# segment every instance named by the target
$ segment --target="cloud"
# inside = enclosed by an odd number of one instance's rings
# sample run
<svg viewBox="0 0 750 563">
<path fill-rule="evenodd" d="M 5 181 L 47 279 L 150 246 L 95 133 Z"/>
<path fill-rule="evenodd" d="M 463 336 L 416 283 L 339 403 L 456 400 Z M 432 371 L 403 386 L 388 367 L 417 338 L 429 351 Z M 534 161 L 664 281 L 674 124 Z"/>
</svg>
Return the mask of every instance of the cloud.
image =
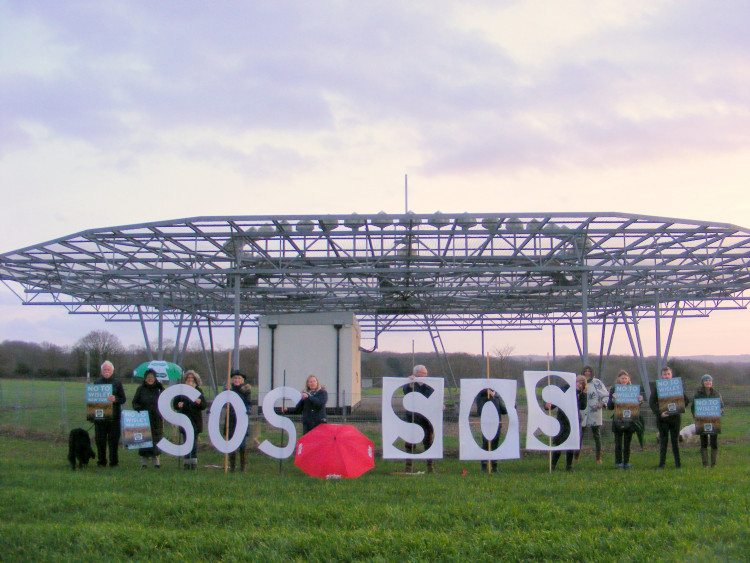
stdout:
<svg viewBox="0 0 750 563">
<path fill-rule="evenodd" d="M 745 2 L 731 1 L 717 9 L 707 1 L 603 3 L 593 10 L 580 2 L 563 11 L 544 11 L 539 2 L 480 3 L 464 11 L 450 3 L 378 3 L 365 6 L 334 2 L 183 4 L 140 2 L 10 3 L 2 31 L 16 27 L 35 32 L 36 42 L 17 32 L 4 40 L 26 64 L 0 65 L 1 138 L 5 154 L 56 138 L 82 140 L 106 157 L 104 164 L 131 168 L 160 154 L 184 156 L 257 180 L 284 171 L 288 177 L 318 169 L 369 142 L 373 159 L 385 157 L 383 142 L 360 132 L 389 130 L 389 136 L 408 139 L 412 170 L 431 176 L 484 173 L 502 175 L 525 169 L 552 170 L 573 166 L 602 167 L 746 148 L 749 144 L 750 118 L 745 102 L 750 94 L 750 73 L 744 60 L 749 44 L 741 25 L 750 14 Z M 520 42 L 544 44 L 544 55 L 531 64 L 518 55 Z M 491 34 L 495 25 L 509 37 Z"/>
</svg>

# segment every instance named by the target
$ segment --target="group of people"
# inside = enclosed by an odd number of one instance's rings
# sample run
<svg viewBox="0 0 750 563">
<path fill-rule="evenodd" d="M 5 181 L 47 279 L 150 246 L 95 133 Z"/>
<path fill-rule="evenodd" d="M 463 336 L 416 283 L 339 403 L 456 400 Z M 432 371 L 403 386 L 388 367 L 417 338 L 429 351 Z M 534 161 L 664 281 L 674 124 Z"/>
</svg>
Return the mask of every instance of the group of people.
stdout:
<svg viewBox="0 0 750 563">
<path fill-rule="evenodd" d="M 596 461 L 602 464 L 601 429 L 603 422 L 603 410 L 615 410 L 617 395 L 615 385 L 632 385 L 630 376 L 624 369 L 619 372 L 614 384 L 609 391 L 602 381 L 594 377 L 591 366 L 585 366 L 576 380 L 579 413 L 580 437 L 579 450 L 566 452 L 567 461 L 565 469 L 570 470 L 574 461 L 580 453 L 580 446 L 586 433 L 586 429 L 590 428 L 594 440 Z M 679 436 L 682 420 L 680 410 L 664 411 L 660 409 L 656 383 L 652 383 L 650 391 L 649 406 L 656 418 L 656 423 L 659 439 L 659 461 L 657 469 L 665 469 L 668 445 L 671 441 L 675 467 L 681 468 Z M 630 459 L 632 438 L 635 433 L 643 447 L 644 420 L 643 415 L 628 418 L 612 416 L 612 429 L 615 447 L 615 465 L 617 469 L 631 469 Z M 718 449 L 718 438 L 715 432 L 704 432 L 700 434 L 702 463 L 704 467 L 716 465 Z M 707 374 L 701 378 L 699 389 L 695 392 L 692 405 L 692 412 L 695 417 L 695 399 L 706 398 L 718 398 L 721 402 L 721 409 L 723 413 L 723 401 L 718 391 L 713 388 L 713 377 Z M 564 442 L 570 431 L 570 423 L 562 412 L 558 412 L 558 419 L 561 424 L 561 430 L 552 443 L 558 445 Z M 670 367 L 664 367 L 660 373 L 660 379 L 670 379 L 674 376 Z M 554 469 L 560 456 L 560 451 L 555 451 L 552 455 L 552 468 Z M 637 397 L 638 404 L 643 403 L 644 393 L 642 387 Z M 685 393 L 682 398 L 685 408 L 690 404 L 690 400 Z"/>
<path fill-rule="evenodd" d="M 615 384 L 609 391 L 601 380 L 595 377 L 591 366 L 585 366 L 576 380 L 576 394 L 579 413 L 578 421 L 580 432 L 579 449 L 566 451 L 566 469 L 571 471 L 574 460 L 578 459 L 581 443 L 589 427 L 593 438 L 597 463 L 602 463 L 601 429 L 604 423 L 604 410 L 615 410 L 617 396 Z M 107 448 L 110 467 L 117 467 L 121 409 L 126 397 L 122 383 L 114 377 L 114 365 L 106 360 L 101 367 L 101 375 L 94 384 L 112 384 L 112 393 L 107 400 L 113 403 L 113 419 L 94 422 L 98 466 L 107 466 Z M 149 412 L 153 447 L 138 450 L 144 470 L 150 459 L 154 468 L 160 468 L 158 451 L 155 445 L 163 436 L 163 422 L 158 409 L 159 396 L 164 389 L 151 368 L 144 373 L 144 382 L 138 387 L 132 402 L 134 410 Z M 676 469 L 681 467 L 679 437 L 682 415 L 677 411 L 660 411 L 656 384 L 652 382 L 649 405 L 655 416 L 659 438 L 659 469 L 665 468 L 668 445 L 670 441 Z M 190 369 L 183 375 L 183 382 L 199 391 L 199 397 L 193 401 L 182 395 L 175 399 L 173 408 L 189 417 L 196 437 L 192 451 L 184 457 L 184 467 L 191 470 L 197 467 L 197 437 L 203 430 L 203 412 L 208 406 L 201 387 L 201 377 Z M 303 435 L 326 421 L 327 392 L 314 374 L 307 377 L 300 400 L 295 407 L 286 412 L 302 414 Z M 612 417 L 612 425 L 615 447 L 615 464 L 618 469 L 630 469 L 631 442 L 635 433 L 643 446 L 644 421 L 641 415 L 633 418 Z M 489 450 L 497 448 L 502 431 L 502 416 L 508 413 L 499 396 L 489 389 L 478 395 L 475 402 L 478 415 L 489 404 L 498 411 L 497 433 L 489 439 L 482 435 L 482 447 Z M 700 450 L 703 467 L 714 466 L 717 460 L 718 438 L 716 433 L 703 431 L 700 435 Z M 242 372 L 235 370 L 228 389 L 239 395 L 248 412 L 252 404 L 251 388 Z M 429 398 L 433 388 L 416 380 L 429 374 L 425 365 L 415 365 L 409 382 L 402 389 L 402 393 L 417 392 Z M 720 394 L 713 386 L 713 376 L 705 374 L 693 398 L 692 411 L 695 416 L 695 399 L 716 398 L 720 400 L 722 412 L 724 404 Z M 434 429 L 427 419 L 419 413 L 410 413 L 411 421 L 423 429 L 422 447 L 426 452 L 434 441 Z M 559 433 L 552 440 L 552 445 L 560 445 L 569 437 L 572 421 L 558 408 Z M 238 449 L 229 455 L 229 470 L 235 471 L 238 451 L 241 471 L 246 469 L 246 441 L 244 437 Z M 233 408 L 228 408 L 227 433 L 233 435 L 238 421 Z M 632 385 L 630 375 L 622 369 L 615 380 L 616 385 Z M 481 461 L 482 471 L 497 472 L 497 462 Z M 551 468 L 555 469 L 562 452 L 556 449 L 551 455 Z M 660 379 L 672 379 L 672 368 L 664 367 L 660 373 Z M 408 453 L 415 453 L 418 443 L 405 443 Z M 434 473 L 434 460 L 427 459 L 427 473 Z M 413 463 L 410 458 L 406 463 L 406 473 L 413 473 Z M 639 404 L 643 402 L 643 388 L 636 398 Z M 691 403 L 686 393 L 683 398 L 685 408 Z M 548 413 L 555 409 L 554 405 L 547 404 Z"/>
<path fill-rule="evenodd" d="M 120 419 L 123 406 L 127 400 L 123 385 L 114 375 L 114 365 L 108 360 L 101 365 L 101 374 L 93 384 L 112 384 L 112 394 L 106 399 L 113 404 L 113 419 L 94 421 L 98 466 L 107 466 L 107 455 L 109 451 L 109 467 L 119 466 L 119 443 L 121 431 Z M 164 390 L 162 383 L 158 381 L 156 372 L 150 368 L 144 371 L 143 382 L 137 389 L 132 401 L 133 410 L 148 412 L 153 446 L 139 449 L 142 469 L 146 469 L 150 460 L 153 468 L 160 468 L 160 461 L 156 445 L 164 434 L 163 420 L 158 409 L 159 396 Z M 200 376 L 192 369 L 184 373 L 181 382 L 195 388 L 199 393 L 198 398 L 192 400 L 182 394 L 173 401 L 174 410 L 187 416 L 194 431 L 193 449 L 183 457 L 183 468 L 190 470 L 196 469 L 198 464 L 197 449 L 198 437 L 203 431 L 203 412 L 208 405 L 201 387 L 202 383 Z M 320 385 L 316 376 L 311 375 L 307 378 L 301 401 L 289 412 L 302 413 L 303 433 L 307 433 L 318 425 L 326 422 L 326 405 L 328 396 L 324 386 Z M 229 390 L 237 394 L 249 413 L 252 403 L 251 385 L 246 382 L 246 377 L 240 370 L 234 370 L 231 375 Z M 240 447 L 229 455 L 229 470 L 235 472 L 237 456 L 239 452 L 240 470 L 246 471 L 246 437 L 243 437 Z M 233 435 L 238 420 L 234 408 L 228 408 L 227 430 L 229 435 Z M 180 435 L 185 439 L 184 429 L 180 428 Z"/>
</svg>

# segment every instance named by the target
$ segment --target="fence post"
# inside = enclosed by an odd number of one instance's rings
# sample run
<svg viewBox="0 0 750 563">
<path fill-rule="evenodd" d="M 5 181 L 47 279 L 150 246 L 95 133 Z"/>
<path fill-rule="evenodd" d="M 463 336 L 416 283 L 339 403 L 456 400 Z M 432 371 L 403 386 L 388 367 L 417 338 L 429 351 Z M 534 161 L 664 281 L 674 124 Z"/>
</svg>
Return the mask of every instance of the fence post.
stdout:
<svg viewBox="0 0 750 563">
<path fill-rule="evenodd" d="M 65 389 L 65 383 L 63 382 L 60 386 L 60 392 L 61 396 L 60 400 L 61 414 L 61 424 L 60 426 L 64 436 L 68 432 L 67 423 L 67 409 Z"/>
<path fill-rule="evenodd" d="M 18 381 L 16 381 L 15 394 L 15 426 L 20 430 L 20 416 L 21 410 L 20 389 L 20 385 Z"/>
</svg>

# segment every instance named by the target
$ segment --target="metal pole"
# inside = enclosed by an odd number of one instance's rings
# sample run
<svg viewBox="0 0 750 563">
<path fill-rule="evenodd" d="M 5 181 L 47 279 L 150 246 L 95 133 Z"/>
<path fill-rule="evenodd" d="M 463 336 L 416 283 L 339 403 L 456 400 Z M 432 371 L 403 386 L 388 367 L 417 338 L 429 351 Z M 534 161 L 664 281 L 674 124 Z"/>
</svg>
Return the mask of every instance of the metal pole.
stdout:
<svg viewBox="0 0 750 563">
<path fill-rule="evenodd" d="M 184 311 L 180 316 L 178 323 L 177 332 L 175 340 L 172 358 L 172 363 L 176 364 L 178 360 L 179 348 L 179 344 L 182 332 L 184 315 Z"/>
<path fill-rule="evenodd" d="M 270 383 L 269 390 L 273 390 L 274 386 L 275 354 L 275 331 L 278 325 L 274 324 L 269 324 L 268 327 L 271 331 L 270 360 L 271 363 L 270 368 Z M 284 381 L 285 379 L 285 371 L 284 373 Z"/>
<path fill-rule="evenodd" d="M 163 310 L 164 304 L 163 294 L 160 294 L 159 310 L 158 333 L 158 360 L 163 360 Z"/>
<path fill-rule="evenodd" d="M 344 325 L 339 324 L 335 324 L 334 328 L 336 332 L 336 407 L 339 408 L 340 375 L 340 332 L 343 326 Z M 342 408 L 345 408 L 345 405 L 341 405 Z"/>
<path fill-rule="evenodd" d="M 679 309 L 679 302 L 676 302 L 671 321 L 666 345 L 663 357 L 665 365 L 668 361 L 670 347 L 678 313 Z"/>
<path fill-rule="evenodd" d="M 193 325 L 195 322 L 195 316 L 191 315 L 189 324 L 187 330 L 183 345 L 180 353 L 177 362 L 180 366 L 183 363 L 186 350 L 188 346 L 191 333 Z"/>
<path fill-rule="evenodd" d="M 556 326 L 554 323 L 552 326 L 552 361 L 553 365 L 556 365 Z"/>
<path fill-rule="evenodd" d="M 582 275 L 582 338 L 583 352 L 582 357 L 584 366 L 589 364 L 588 356 L 588 272 L 584 271 Z"/>
<path fill-rule="evenodd" d="M 150 344 L 146 326 L 140 305 L 137 308 L 140 322 L 148 355 L 149 361 L 153 361 L 153 353 Z"/>
<path fill-rule="evenodd" d="M 656 348 L 657 372 L 657 376 L 659 374 L 662 367 L 661 342 L 661 330 L 660 326 L 661 322 L 660 307 L 658 300 L 655 304 L 655 326 Z"/>
<path fill-rule="evenodd" d="M 240 275 L 236 273 L 234 281 L 235 288 L 234 305 L 234 340 L 233 363 L 233 369 L 239 370 L 240 364 L 239 352 L 240 338 Z"/>
</svg>

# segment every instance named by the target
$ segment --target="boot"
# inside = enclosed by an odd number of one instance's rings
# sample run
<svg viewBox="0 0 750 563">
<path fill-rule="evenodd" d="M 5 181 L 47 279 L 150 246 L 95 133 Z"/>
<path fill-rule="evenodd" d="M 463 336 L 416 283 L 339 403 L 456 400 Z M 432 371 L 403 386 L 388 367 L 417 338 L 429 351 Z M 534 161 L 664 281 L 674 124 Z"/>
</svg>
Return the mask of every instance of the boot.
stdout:
<svg viewBox="0 0 750 563">
<path fill-rule="evenodd" d="M 711 449 L 711 462 L 710 464 L 713 468 L 716 464 L 717 459 L 718 449 Z"/>
<path fill-rule="evenodd" d="M 599 451 L 596 455 L 596 460 L 598 464 L 601 464 L 602 462 L 602 453 L 600 452 Z"/>
<path fill-rule="evenodd" d="M 160 467 L 160 460 L 158 455 L 156 456 L 154 456 L 153 461 L 154 468 L 159 469 Z"/>
<path fill-rule="evenodd" d="M 240 452 L 240 468 L 241 472 L 245 472 L 246 466 L 246 451 L 242 450 Z"/>
<path fill-rule="evenodd" d="M 193 470 L 197 470 L 198 463 L 198 459 L 199 458 L 195 457 L 191 459 L 191 469 Z"/>
<path fill-rule="evenodd" d="M 574 462 L 576 462 L 579 460 L 580 456 L 580 450 L 576 450 L 574 453 Z"/>
<path fill-rule="evenodd" d="M 434 473 L 434 461 L 433 459 L 429 459 L 428 461 L 427 459 L 427 473 Z"/>
<path fill-rule="evenodd" d="M 234 452 L 229 454 L 229 469 L 230 473 L 235 471 L 236 463 L 236 453 Z"/>
<path fill-rule="evenodd" d="M 701 448 L 700 451 L 702 462 L 703 467 L 708 467 L 709 465 L 709 461 L 708 452 L 707 448 Z"/>
<path fill-rule="evenodd" d="M 413 464 L 411 459 L 410 459 L 406 461 L 405 468 L 405 472 L 408 473 L 412 473 L 413 471 Z"/>
</svg>

